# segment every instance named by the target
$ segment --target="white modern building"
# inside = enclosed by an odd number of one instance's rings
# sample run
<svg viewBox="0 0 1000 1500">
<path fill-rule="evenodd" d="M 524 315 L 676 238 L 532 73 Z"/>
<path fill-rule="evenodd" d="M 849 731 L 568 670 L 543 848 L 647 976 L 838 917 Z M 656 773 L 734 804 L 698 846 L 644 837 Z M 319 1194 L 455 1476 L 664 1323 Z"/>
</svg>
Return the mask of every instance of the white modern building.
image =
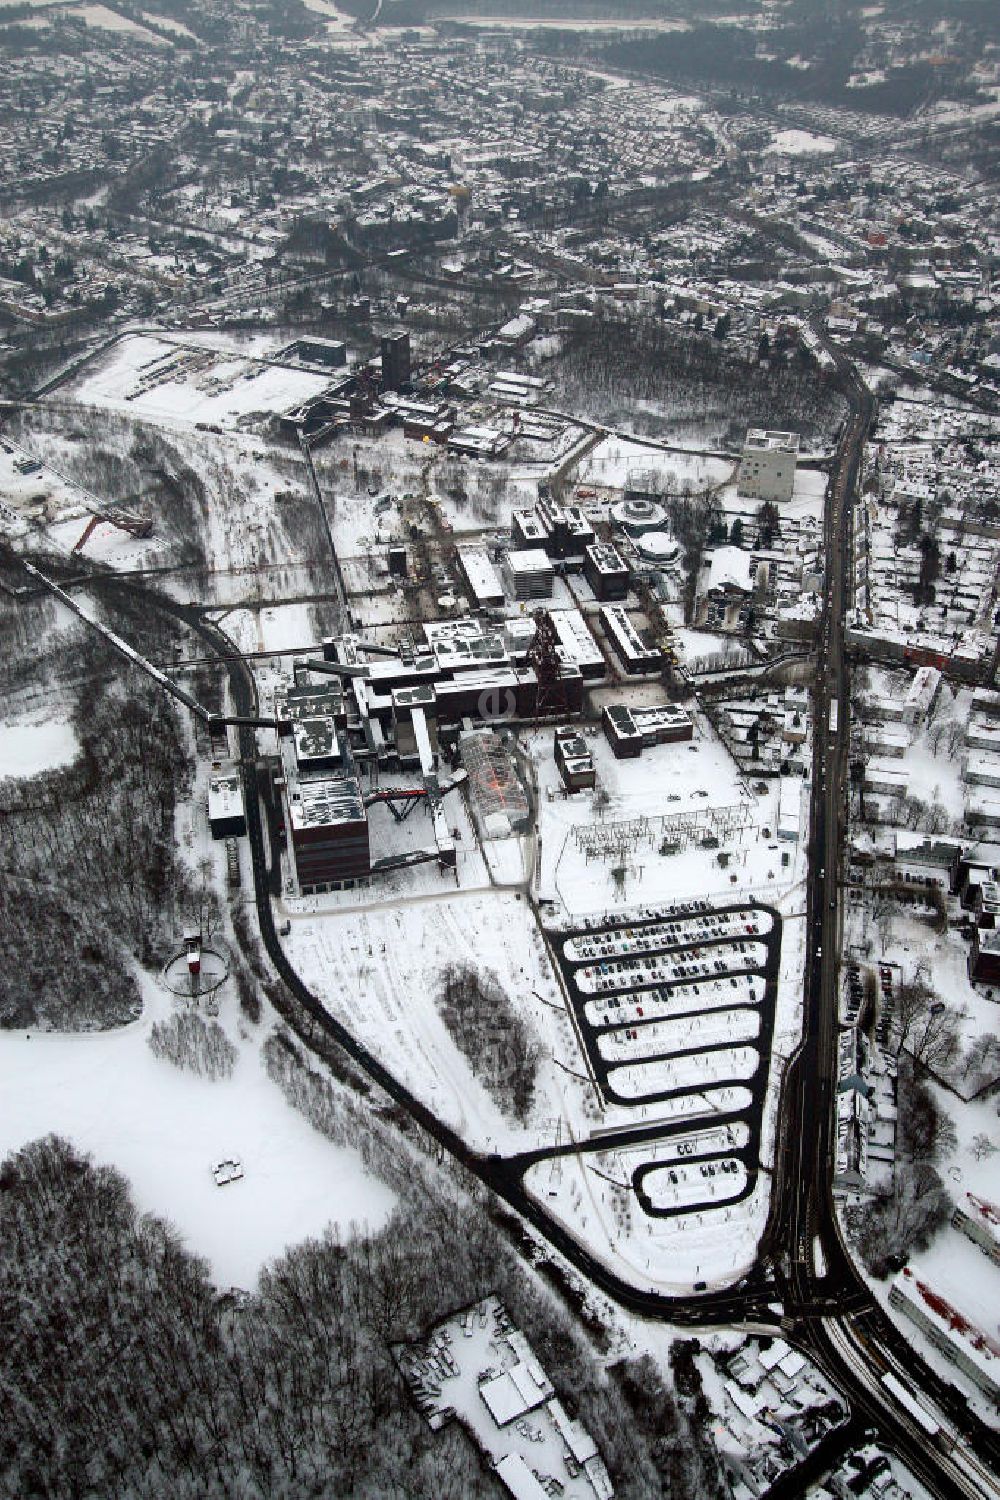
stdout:
<svg viewBox="0 0 1000 1500">
<path fill-rule="evenodd" d="M 799 446 L 799 439 L 796 433 L 756 429 L 750 429 L 747 434 L 738 473 L 737 494 L 742 497 L 780 503 L 792 499 Z"/>
</svg>

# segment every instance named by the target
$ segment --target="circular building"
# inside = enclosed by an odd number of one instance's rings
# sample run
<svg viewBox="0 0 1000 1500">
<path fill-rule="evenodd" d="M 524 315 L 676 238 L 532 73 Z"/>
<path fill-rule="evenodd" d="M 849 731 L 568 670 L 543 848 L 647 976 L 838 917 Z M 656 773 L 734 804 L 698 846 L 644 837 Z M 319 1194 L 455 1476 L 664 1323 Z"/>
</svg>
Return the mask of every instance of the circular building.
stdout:
<svg viewBox="0 0 1000 1500">
<path fill-rule="evenodd" d="M 645 533 L 635 539 L 635 547 L 640 558 L 651 566 L 666 570 L 676 566 L 680 560 L 680 546 L 673 534 L 662 529 Z"/>
<path fill-rule="evenodd" d="M 667 513 L 658 501 L 638 498 L 630 498 L 621 500 L 611 508 L 611 517 L 613 525 L 634 539 L 650 532 L 663 532 L 667 526 Z"/>
</svg>

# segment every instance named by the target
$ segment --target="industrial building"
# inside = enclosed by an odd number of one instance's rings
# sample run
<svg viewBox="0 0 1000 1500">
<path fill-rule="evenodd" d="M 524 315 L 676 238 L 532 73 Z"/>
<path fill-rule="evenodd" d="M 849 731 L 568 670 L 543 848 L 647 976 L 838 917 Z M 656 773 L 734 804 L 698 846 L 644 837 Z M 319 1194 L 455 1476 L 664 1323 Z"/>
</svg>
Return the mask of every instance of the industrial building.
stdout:
<svg viewBox="0 0 1000 1500">
<path fill-rule="evenodd" d="M 781 503 L 792 499 L 800 440 L 795 433 L 755 429 L 750 429 L 747 433 L 738 472 L 737 493 L 741 497 Z"/>
<path fill-rule="evenodd" d="M 534 509 L 513 512 L 511 526 L 512 541 L 516 548 L 541 547 L 550 558 L 559 560 L 583 558 L 587 547 L 595 541 L 595 530 L 579 506 L 560 506 L 547 497 L 541 497 Z"/>
<path fill-rule="evenodd" d="M 347 352 L 344 342 L 313 336 L 308 336 L 296 340 L 276 355 L 279 360 L 292 359 L 326 368 L 335 368 L 346 364 Z"/>
<path fill-rule="evenodd" d="M 382 384 L 383 389 L 389 391 L 399 391 L 410 384 L 411 376 L 410 334 L 403 330 L 398 330 L 381 337 Z"/>
<path fill-rule="evenodd" d="M 504 590 L 498 574 L 485 548 L 462 547 L 458 549 L 458 559 L 461 570 L 466 580 L 473 602 L 477 607 L 486 608 L 497 607 L 504 602 Z"/>
<path fill-rule="evenodd" d="M 596 785 L 596 772 L 592 755 L 579 730 L 571 726 L 563 726 L 556 729 L 554 735 L 554 758 L 564 785 L 568 791 L 592 788 Z"/>
<path fill-rule="evenodd" d="M 600 608 L 600 619 L 606 637 L 627 674 L 632 675 L 643 674 L 660 670 L 663 665 L 663 655 L 656 647 L 648 646 L 633 624 L 625 608 L 619 604 L 610 604 Z"/>
<path fill-rule="evenodd" d="M 214 839 L 221 839 L 244 836 L 246 832 L 246 823 L 241 774 L 238 765 L 231 761 L 214 761 L 211 766 L 208 789 L 208 817 L 211 834 Z"/>
<path fill-rule="evenodd" d="M 616 758 L 637 758 L 644 749 L 659 744 L 688 741 L 693 738 L 693 722 L 687 711 L 675 703 L 632 708 L 621 705 L 612 705 L 604 708 L 602 718 L 604 733 Z"/>
<path fill-rule="evenodd" d="M 425 623 L 422 644 L 410 640 L 396 648 L 370 643 L 353 634 L 326 639 L 321 660 L 296 660 L 292 678 L 275 695 L 275 722 L 279 737 L 280 773 L 275 784 L 282 790 L 288 861 L 299 890 L 306 894 L 344 886 L 397 865 L 435 859 L 442 868 L 456 868 L 457 852 L 442 806 L 445 796 L 468 777 L 467 770 L 443 777 L 438 766 L 439 741 L 443 733 L 454 746 L 456 728 L 471 723 L 572 715 L 582 709 L 583 664 L 589 671 L 604 661 L 577 610 L 508 621 L 503 632 L 469 616 Z M 419 802 L 432 814 L 433 842 L 424 847 L 373 859 L 368 826 L 369 809 L 385 803 L 397 822 L 403 822 Z M 490 811 L 503 816 L 508 833 L 522 816 L 515 775 L 510 780 L 511 799 Z M 383 785 L 382 770 L 416 772 L 419 784 Z M 497 784 L 497 759 L 491 754 L 480 770 L 491 787 Z M 586 775 L 584 766 L 572 765 L 567 751 L 567 774 Z"/>
<path fill-rule="evenodd" d="M 591 632 L 584 615 L 578 609 L 550 609 L 548 614 L 555 628 L 560 650 L 566 660 L 577 667 L 585 680 L 600 679 L 606 675 L 607 663 Z"/>
<path fill-rule="evenodd" d="M 554 584 L 554 570 L 547 554 L 540 548 L 530 548 L 523 550 L 513 550 L 505 553 L 503 565 L 505 579 L 510 596 L 517 601 L 541 600 L 551 598 Z"/>
<path fill-rule="evenodd" d="M 301 892 L 307 894 L 338 887 L 369 876 L 371 866 L 368 820 L 359 782 L 354 776 L 326 776 L 307 780 L 296 777 L 288 781 L 289 846 L 292 851 L 297 882 Z"/>
<path fill-rule="evenodd" d="M 586 548 L 584 556 L 584 575 L 597 599 L 603 601 L 622 601 L 627 597 L 630 578 L 630 570 L 615 547 L 606 543 L 593 543 Z"/>
</svg>

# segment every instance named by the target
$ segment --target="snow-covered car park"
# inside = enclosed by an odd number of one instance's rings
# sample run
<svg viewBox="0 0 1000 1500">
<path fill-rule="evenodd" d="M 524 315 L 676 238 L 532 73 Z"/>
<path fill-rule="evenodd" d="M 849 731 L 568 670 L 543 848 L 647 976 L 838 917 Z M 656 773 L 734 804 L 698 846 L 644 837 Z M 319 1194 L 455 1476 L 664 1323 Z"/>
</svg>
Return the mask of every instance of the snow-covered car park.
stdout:
<svg viewBox="0 0 1000 1500">
<path fill-rule="evenodd" d="M 739 1157 L 729 1156 L 709 1161 L 678 1163 L 674 1166 L 647 1165 L 637 1173 L 636 1192 L 646 1212 L 653 1213 L 687 1208 L 705 1203 L 706 1189 L 710 1198 L 720 1203 L 735 1200 L 746 1192 L 748 1181 L 747 1167 Z"/>
<path fill-rule="evenodd" d="M 780 954 L 781 918 L 772 910 L 746 901 L 716 911 L 702 901 L 622 918 L 592 919 L 579 930 L 549 934 L 596 1084 L 608 1104 L 635 1108 L 645 1123 L 660 1117 L 672 1134 L 648 1145 L 633 1165 L 632 1186 L 644 1214 L 666 1215 L 738 1201 L 751 1191 L 756 1180 L 761 1119 L 774 1013 L 774 983 Z M 683 1131 L 685 1121 L 703 1120 L 707 1112 L 725 1117 L 716 1130 Z M 681 1151 L 661 1153 L 672 1141 L 685 1142 Z"/>
</svg>

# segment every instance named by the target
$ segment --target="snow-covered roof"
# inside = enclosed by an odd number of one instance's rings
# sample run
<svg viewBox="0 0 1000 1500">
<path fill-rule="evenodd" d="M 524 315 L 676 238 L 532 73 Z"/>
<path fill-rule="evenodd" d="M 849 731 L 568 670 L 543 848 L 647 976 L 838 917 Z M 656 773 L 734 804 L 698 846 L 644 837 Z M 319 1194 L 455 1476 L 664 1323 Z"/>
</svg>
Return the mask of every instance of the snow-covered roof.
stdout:
<svg viewBox="0 0 1000 1500">
<path fill-rule="evenodd" d="M 752 555 L 740 547 L 732 546 L 724 546 L 716 549 L 712 556 L 708 586 L 710 590 L 731 586 L 749 593 L 753 587 L 753 562 Z"/>
</svg>

